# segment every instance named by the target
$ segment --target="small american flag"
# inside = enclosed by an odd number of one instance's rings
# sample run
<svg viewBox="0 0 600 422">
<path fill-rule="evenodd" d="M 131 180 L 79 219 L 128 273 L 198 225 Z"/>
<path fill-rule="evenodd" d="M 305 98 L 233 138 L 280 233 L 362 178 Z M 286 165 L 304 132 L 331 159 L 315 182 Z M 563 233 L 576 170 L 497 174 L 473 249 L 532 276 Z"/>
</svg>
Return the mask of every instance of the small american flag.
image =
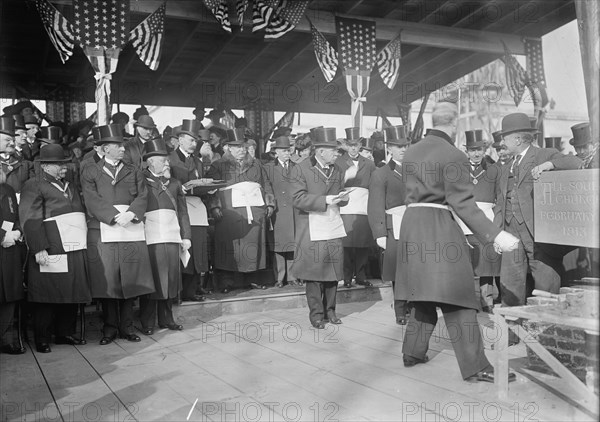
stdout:
<svg viewBox="0 0 600 422">
<path fill-rule="evenodd" d="M 543 63 L 542 40 L 539 38 L 526 38 L 524 43 L 526 58 L 526 63 L 528 79 L 528 84 L 533 95 L 535 105 L 538 101 L 538 106 L 545 107 L 548 103 L 548 97 L 546 91 L 546 83 Z"/>
<path fill-rule="evenodd" d="M 294 29 L 304 14 L 309 2 L 308 0 L 283 0 L 272 16 L 266 28 L 265 35 L 265 39 L 274 39 L 280 37 Z"/>
<path fill-rule="evenodd" d="M 140 23 L 130 34 L 130 39 L 135 50 L 140 58 L 152 71 L 158 68 L 161 55 L 166 5 L 165 1 L 159 8 Z"/>
<path fill-rule="evenodd" d="M 82 47 L 93 47 L 116 48 L 121 49 L 129 40 L 129 21 L 130 5 L 128 0 L 73 0 L 75 28 L 76 39 Z"/>
<path fill-rule="evenodd" d="M 325 38 L 314 26 L 309 20 L 313 42 L 314 51 L 319 65 L 327 82 L 331 82 L 336 74 L 338 65 L 338 56 L 336 51 Z"/>
<path fill-rule="evenodd" d="M 36 0 L 36 6 L 41 18 L 43 25 L 49 36 L 51 41 L 57 50 L 63 64 L 71 57 L 75 42 L 74 30 L 72 26 L 57 9 L 46 0 Z"/>
<path fill-rule="evenodd" d="M 382 51 L 377 54 L 376 60 L 380 75 L 385 85 L 390 89 L 394 88 L 398 78 L 400 66 L 401 52 L 400 34 L 398 36 L 387 44 Z"/>
<path fill-rule="evenodd" d="M 248 6 L 249 2 L 249 0 L 237 0 L 236 7 L 236 13 L 238 18 L 238 22 L 240 27 L 240 31 L 243 31 L 244 24 L 243 19 L 244 21 L 244 15 Z"/>
<path fill-rule="evenodd" d="M 231 32 L 231 25 L 229 19 L 229 13 L 227 0 L 204 0 L 204 3 L 208 9 L 212 12 L 215 18 L 220 24 L 225 31 Z"/>
<path fill-rule="evenodd" d="M 252 19 L 253 27 L 252 32 L 255 32 L 259 30 L 263 29 L 267 26 L 276 7 L 279 1 L 280 0 L 255 0 L 253 4 L 253 10 Z"/>
<path fill-rule="evenodd" d="M 505 65 L 505 74 L 507 87 L 511 96 L 514 100 L 515 106 L 519 105 L 526 87 L 527 79 L 527 73 L 511 53 L 506 45 L 503 42 L 505 53 L 504 57 L 502 59 Z"/>
</svg>

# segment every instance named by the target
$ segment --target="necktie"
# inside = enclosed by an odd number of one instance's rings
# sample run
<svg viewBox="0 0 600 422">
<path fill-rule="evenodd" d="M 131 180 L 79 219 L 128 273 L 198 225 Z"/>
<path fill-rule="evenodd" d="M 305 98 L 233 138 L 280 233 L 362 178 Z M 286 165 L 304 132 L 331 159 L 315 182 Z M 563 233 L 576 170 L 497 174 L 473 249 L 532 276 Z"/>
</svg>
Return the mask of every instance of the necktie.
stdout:
<svg viewBox="0 0 600 422">
<path fill-rule="evenodd" d="M 117 166 L 107 163 L 105 163 L 105 167 L 110 171 L 114 178 L 115 176 L 116 178 L 116 172 Z"/>
<path fill-rule="evenodd" d="M 519 168 L 521 157 L 522 159 L 521 155 L 517 155 L 513 164 L 512 170 L 513 174 L 513 177 L 518 180 L 519 176 Z"/>
</svg>

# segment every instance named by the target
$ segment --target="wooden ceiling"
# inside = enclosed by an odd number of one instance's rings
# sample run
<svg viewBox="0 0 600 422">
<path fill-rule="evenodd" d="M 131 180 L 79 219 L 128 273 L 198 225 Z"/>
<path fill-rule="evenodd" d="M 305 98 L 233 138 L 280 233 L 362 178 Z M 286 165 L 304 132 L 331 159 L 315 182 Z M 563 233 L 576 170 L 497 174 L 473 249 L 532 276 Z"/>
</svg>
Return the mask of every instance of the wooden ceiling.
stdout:
<svg viewBox="0 0 600 422">
<path fill-rule="evenodd" d="M 224 32 L 200 0 L 168 0 L 163 52 L 159 68 L 153 72 L 141 62 L 129 45 L 121 52 L 118 68 L 112 79 L 113 102 L 129 104 L 192 106 L 201 101 L 208 109 L 220 103 L 232 109 L 255 107 L 273 110 L 349 114 L 350 103 L 341 69 L 330 84 L 326 83 L 315 58 L 308 20 L 302 19 L 296 29 L 277 40 L 265 41 L 263 31 L 251 33 L 251 11 L 247 10 L 243 32 L 239 28 L 234 10 L 230 10 L 233 34 Z M 402 53 L 400 77 L 394 91 L 386 88 L 375 69 L 372 75 L 364 114 L 374 115 L 379 106 L 390 115 L 398 116 L 397 102 L 409 103 L 500 57 L 502 52 L 501 38 L 517 53 L 523 54 L 521 37 L 540 37 L 576 18 L 574 0 L 497 0 L 493 2 L 482 0 L 311 0 L 306 14 L 335 47 L 334 15 L 347 15 L 377 20 L 377 46 L 379 50 L 402 29 Z M 95 82 L 91 66 L 78 46 L 68 63 L 63 65 L 43 28 L 33 0 L 1 0 L 0 5 L 0 61 L 1 97 L 27 96 L 32 99 L 60 99 L 65 98 L 93 102 Z M 161 1 L 131 0 L 131 29 L 160 5 Z M 72 19 L 71 0 L 51 0 L 67 18 Z"/>
</svg>

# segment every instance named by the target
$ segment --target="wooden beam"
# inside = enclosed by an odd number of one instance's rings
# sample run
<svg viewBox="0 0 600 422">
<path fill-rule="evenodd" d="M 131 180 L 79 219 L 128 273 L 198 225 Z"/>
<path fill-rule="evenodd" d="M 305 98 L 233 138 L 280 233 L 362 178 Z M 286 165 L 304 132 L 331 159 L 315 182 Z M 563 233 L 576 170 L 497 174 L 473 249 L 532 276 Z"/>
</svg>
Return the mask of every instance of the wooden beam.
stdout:
<svg viewBox="0 0 600 422">
<path fill-rule="evenodd" d="M 177 48 L 170 57 L 168 61 L 161 61 L 158 69 L 153 79 L 153 84 L 158 84 L 167 73 L 181 53 L 185 48 L 196 32 L 203 24 L 200 22 L 196 22 L 187 25 L 184 32 L 185 34 L 183 38 L 177 42 Z"/>
<path fill-rule="evenodd" d="M 207 70 L 218 58 L 221 53 L 233 42 L 235 38 L 235 34 L 231 34 L 233 35 L 228 35 L 213 49 L 211 53 L 207 54 L 201 62 L 197 64 L 198 71 L 191 74 L 182 81 L 183 86 L 193 87 L 201 78 Z"/>
<path fill-rule="evenodd" d="M 262 44 L 258 44 L 248 52 L 240 62 L 240 65 L 232 69 L 224 80 L 231 81 L 235 81 L 249 68 L 259 59 L 261 54 L 275 43 L 263 41 Z"/>
</svg>

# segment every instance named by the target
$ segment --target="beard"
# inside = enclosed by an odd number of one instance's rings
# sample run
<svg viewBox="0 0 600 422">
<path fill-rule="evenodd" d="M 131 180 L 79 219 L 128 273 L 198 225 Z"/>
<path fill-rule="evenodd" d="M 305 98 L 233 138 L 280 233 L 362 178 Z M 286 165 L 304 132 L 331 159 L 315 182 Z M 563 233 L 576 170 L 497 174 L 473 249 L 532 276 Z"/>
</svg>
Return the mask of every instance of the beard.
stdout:
<svg viewBox="0 0 600 422">
<path fill-rule="evenodd" d="M 170 167 L 165 167 L 163 172 L 163 176 L 168 179 L 172 178 L 171 177 Z"/>
</svg>

